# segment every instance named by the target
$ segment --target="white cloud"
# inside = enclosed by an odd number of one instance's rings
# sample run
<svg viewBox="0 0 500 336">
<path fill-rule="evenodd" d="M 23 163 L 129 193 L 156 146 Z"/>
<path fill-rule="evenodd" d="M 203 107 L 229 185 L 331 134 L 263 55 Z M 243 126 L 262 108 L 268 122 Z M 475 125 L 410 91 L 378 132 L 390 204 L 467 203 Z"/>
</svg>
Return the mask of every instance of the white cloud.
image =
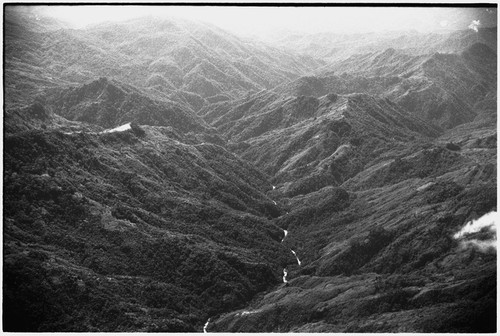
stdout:
<svg viewBox="0 0 500 336">
<path fill-rule="evenodd" d="M 491 232 L 496 232 L 497 212 L 493 211 L 488 213 L 477 219 L 469 222 L 458 232 L 454 236 L 455 240 L 461 238 L 465 235 L 478 232 L 484 228 L 488 227 Z"/>
<path fill-rule="evenodd" d="M 497 244 L 496 239 L 496 228 L 498 221 L 497 211 L 492 211 L 475 220 L 469 222 L 458 232 L 453 236 L 456 239 L 460 239 L 464 238 L 468 235 L 479 232 L 484 229 L 488 230 L 493 237 L 486 240 L 480 240 L 476 239 L 464 240 L 459 243 L 462 248 L 472 247 L 476 248 L 483 252 L 485 252 L 490 249 L 496 249 Z"/>
<path fill-rule="evenodd" d="M 497 242 L 496 239 L 494 239 L 482 241 L 475 239 L 467 241 L 461 242 L 461 246 L 462 248 L 466 248 L 471 247 L 476 248 L 482 252 L 486 252 L 493 249 L 496 250 L 497 246 Z"/>
<path fill-rule="evenodd" d="M 471 24 L 467 27 L 470 29 L 475 30 L 473 31 L 478 32 L 478 28 L 481 24 L 480 20 L 473 20 Z"/>
</svg>

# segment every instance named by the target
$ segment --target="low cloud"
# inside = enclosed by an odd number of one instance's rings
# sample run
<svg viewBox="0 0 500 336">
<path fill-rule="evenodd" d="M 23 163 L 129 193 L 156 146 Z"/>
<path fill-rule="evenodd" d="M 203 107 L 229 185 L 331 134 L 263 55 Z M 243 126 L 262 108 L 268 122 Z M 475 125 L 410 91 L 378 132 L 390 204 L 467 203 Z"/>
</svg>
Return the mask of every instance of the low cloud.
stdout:
<svg viewBox="0 0 500 336">
<path fill-rule="evenodd" d="M 482 241 L 475 239 L 472 240 L 460 242 L 462 243 L 460 244 L 462 248 L 467 248 L 471 247 L 475 248 L 484 253 L 488 251 L 489 250 L 495 250 L 496 252 L 497 244 L 496 239 L 486 240 L 487 241 Z"/>
<path fill-rule="evenodd" d="M 484 228 L 489 228 L 489 230 L 496 233 L 497 212 L 493 211 L 488 213 L 477 219 L 469 222 L 458 232 L 454 236 L 455 240 L 461 238 L 465 235 L 473 233 L 476 233 L 480 231 Z"/>
<path fill-rule="evenodd" d="M 480 20 L 473 20 L 471 24 L 467 27 L 470 29 L 475 30 L 473 31 L 478 32 L 478 28 L 481 24 Z"/>
<path fill-rule="evenodd" d="M 498 220 L 497 213 L 496 211 L 492 211 L 475 220 L 470 221 L 458 232 L 453 236 L 456 239 L 460 239 L 465 238 L 469 235 L 475 233 L 485 230 L 490 233 L 489 239 L 485 240 L 481 240 L 475 239 L 465 240 L 461 242 L 461 246 L 465 248 L 469 247 L 473 247 L 477 248 L 481 251 L 484 252 L 490 249 L 496 249 L 496 228 Z"/>
</svg>

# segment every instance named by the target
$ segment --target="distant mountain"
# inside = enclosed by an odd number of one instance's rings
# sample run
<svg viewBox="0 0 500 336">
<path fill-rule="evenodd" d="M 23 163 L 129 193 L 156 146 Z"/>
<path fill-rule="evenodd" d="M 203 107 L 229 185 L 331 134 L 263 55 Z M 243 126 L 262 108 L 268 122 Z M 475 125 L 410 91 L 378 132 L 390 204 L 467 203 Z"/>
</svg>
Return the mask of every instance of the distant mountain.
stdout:
<svg viewBox="0 0 500 336">
<path fill-rule="evenodd" d="M 355 33 L 351 34 L 319 33 L 313 34 L 287 33 L 276 36 L 269 35 L 268 42 L 282 47 L 289 51 L 302 53 L 316 58 L 323 59 L 333 62 L 341 60 L 355 54 L 371 53 L 392 48 L 404 51 L 409 54 L 416 55 L 423 55 L 431 53 L 458 53 L 476 43 L 482 43 L 487 45 L 495 51 L 497 47 L 497 36 L 496 27 L 492 28 L 479 28 L 477 34 L 474 30 L 445 31 L 430 33 L 420 33 L 416 31 L 398 31 L 374 33 Z"/>
<path fill-rule="evenodd" d="M 496 95 L 497 86 L 496 79 L 496 67 L 497 57 L 495 52 L 487 46 L 479 43 L 475 44 L 458 54 L 411 55 L 404 51 L 392 49 L 366 54 L 356 55 L 330 65 L 328 71 L 318 76 L 302 77 L 290 83 L 282 84 L 274 90 L 282 95 L 307 95 L 319 97 L 333 91 L 339 94 L 366 93 L 387 97 L 421 118 L 425 119 L 441 127 L 450 128 L 473 120 L 481 110 L 482 101 L 489 100 Z"/>
<path fill-rule="evenodd" d="M 68 23 L 43 14 L 37 7 L 30 6 L 26 6 L 6 7 L 5 14 L 5 21 L 6 25 L 9 29 L 6 36 L 11 38 L 15 36 L 19 37 L 24 32 L 29 31 L 46 32 L 63 29 L 68 29 L 69 27 Z"/>
<path fill-rule="evenodd" d="M 84 29 L 62 29 L 41 31 L 30 25 L 23 26 L 18 23 L 33 19 L 25 13 L 9 7 L 8 12 L 18 20 L 7 26 L 6 35 L 9 46 L 6 51 L 7 60 L 5 68 L 8 75 L 6 90 L 10 93 L 8 103 L 25 103 L 33 94 L 37 95 L 46 87 L 62 86 L 90 81 L 100 77 L 108 77 L 149 90 L 151 94 L 169 98 L 184 103 L 196 110 L 203 102 L 233 99 L 251 90 L 259 91 L 308 73 L 324 63 L 310 57 L 293 55 L 271 47 L 243 40 L 213 26 L 176 19 L 141 18 L 121 23 L 106 23 Z M 37 87 L 24 87 L 22 97 L 15 88 L 37 81 Z"/>
</svg>

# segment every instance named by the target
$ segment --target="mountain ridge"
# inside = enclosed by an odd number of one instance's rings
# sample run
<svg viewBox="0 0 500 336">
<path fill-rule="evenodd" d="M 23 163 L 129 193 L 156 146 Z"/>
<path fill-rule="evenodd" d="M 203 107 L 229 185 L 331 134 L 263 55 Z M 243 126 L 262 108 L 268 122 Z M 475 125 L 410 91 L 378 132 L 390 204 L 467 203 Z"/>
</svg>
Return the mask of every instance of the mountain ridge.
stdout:
<svg viewBox="0 0 500 336">
<path fill-rule="evenodd" d="M 212 25 L 180 19 L 148 17 L 71 29 L 61 22 L 44 17 L 35 7 L 7 6 L 5 29 L 4 188 L 3 192 L 4 250 L 4 331 L 43 332 L 492 332 L 496 330 L 497 93 L 496 29 L 452 31 L 439 34 L 406 33 L 281 35 L 266 42 L 241 37 Z"/>
</svg>

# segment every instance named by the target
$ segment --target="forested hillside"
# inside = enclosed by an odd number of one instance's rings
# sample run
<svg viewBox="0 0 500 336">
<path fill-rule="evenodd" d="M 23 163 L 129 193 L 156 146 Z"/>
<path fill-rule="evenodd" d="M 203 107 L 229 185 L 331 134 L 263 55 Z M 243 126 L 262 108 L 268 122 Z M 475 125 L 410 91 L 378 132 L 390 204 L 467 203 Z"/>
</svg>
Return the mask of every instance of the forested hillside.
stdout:
<svg viewBox="0 0 500 336">
<path fill-rule="evenodd" d="M 497 264 L 496 243 L 497 203 L 497 28 L 484 27 L 428 33 L 401 31 L 344 34 L 334 33 L 270 35 L 266 42 L 242 36 L 208 23 L 172 17 L 148 16 L 75 28 L 35 6 L 6 5 L 4 15 L 3 289 L 3 329 L 9 332 L 393 332 L 492 333 L 496 331 Z"/>
</svg>

